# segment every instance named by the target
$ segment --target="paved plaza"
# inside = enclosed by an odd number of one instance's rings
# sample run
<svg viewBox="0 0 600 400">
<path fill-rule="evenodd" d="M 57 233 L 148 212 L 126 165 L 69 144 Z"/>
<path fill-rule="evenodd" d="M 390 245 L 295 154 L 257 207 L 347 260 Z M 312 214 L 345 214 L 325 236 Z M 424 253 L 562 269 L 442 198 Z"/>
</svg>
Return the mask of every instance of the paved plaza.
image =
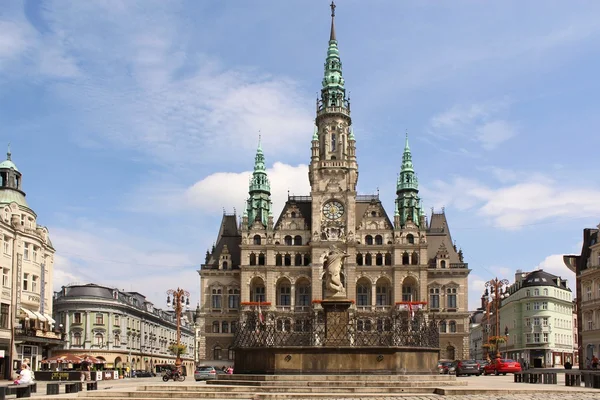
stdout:
<svg viewBox="0 0 600 400">
<path fill-rule="evenodd" d="M 409 389 L 404 393 L 400 392 L 392 394 L 356 394 L 356 396 L 350 396 L 341 393 L 337 395 L 332 393 L 324 395 L 315 394 L 303 395 L 296 393 L 279 393 L 281 399 L 289 398 L 295 400 L 317 400 L 321 399 L 336 400 L 382 400 L 405 399 L 423 400 L 437 399 L 460 400 L 577 400 L 600 399 L 600 390 L 581 387 L 564 387 L 564 375 L 558 373 L 558 384 L 550 385 L 513 383 L 513 375 L 501 376 L 459 377 L 458 381 L 466 382 L 467 386 L 453 387 L 445 387 L 449 391 L 467 389 L 480 393 L 476 394 L 444 395 L 416 393 L 411 394 Z M 115 392 L 115 398 L 122 398 L 123 392 L 134 392 L 141 386 L 151 385 L 155 387 L 189 386 L 202 388 L 207 386 L 206 382 L 195 382 L 192 377 L 187 377 L 186 381 L 175 383 L 171 381 L 164 383 L 160 377 L 152 378 L 135 378 L 112 381 L 98 381 L 98 392 L 52 395 L 54 396 L 46 396 L 46 382 L 38 382 L 38 392 L 31 396 L 36 397 L 45 397 L 57 399 L 63 398 L 88 397 L 94 397 L 94 393 L 105 392 Z M 260 399 L 260 395 L 248 395 L 247 400 Z M 217 399 L 231 399 L 226 392 Z M 165 399 L 174 397 L 165 394 Z M 444 387 L 443 383 L 439 383 L 439 387 Z M 247 391 L 252 392 L 250 386 Z M 492 393 L 484 393 L 488 390 Z M 200 394 L 197 398 L 203 398 Z M 236 396 L 238 400 L 242 397 Z"/>
</svg>

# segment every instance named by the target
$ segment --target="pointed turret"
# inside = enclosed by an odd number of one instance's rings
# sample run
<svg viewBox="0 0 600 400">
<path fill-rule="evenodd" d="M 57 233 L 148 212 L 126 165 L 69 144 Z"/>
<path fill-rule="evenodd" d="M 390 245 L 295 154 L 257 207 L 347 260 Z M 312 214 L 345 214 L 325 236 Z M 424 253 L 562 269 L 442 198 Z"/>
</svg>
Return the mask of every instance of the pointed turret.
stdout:
<svg viewBox="0 0 600 400">
<path fill-rule="evenodd" d="M 413 167 L 411 152 L 408 139 L 408 133 L 406 133 L 405 144 L 403 153 L 401 170 L 397 182 L 397 192 L 396 206 L 398 210 L 400 218 L 400 225 L 404 226 L 407 221 L 412 221 L 415 225 L 420 226 L 422 213 L 421 205 L 421 201 L 418 195 L 418 180 Z"/>
<path fill-rule="evenodd" d="M 325 69 L 324 78 L 322 82 L 321 99 L 322 106 L 327 107 L 340 107 L 349 108 L 344 85 L 344 80 L 342 76 L 342 65 L 339 54 L 338 44 L 335 31 L 335 5 L 332 0 L 331 7 L 331 27 L 329 43 L 325 65 Z"/>
<path fill-rule="evenodd" d="M 249 198 L 247 201 L 247 206 L 244 212 L 244 218 L 247 214 L 247 221 L 250 226 L 257 220 L 266 227 L 268 223 L 268 219 L 271 212 L 270 183 L 266 172 L 265 159 L 261 145 L 261 138 L 259 134 L 259 140 L 255 159 L 254 170 L 249 185 Z"/>
<path fill-rule="evenodd" d="M 29 207 L 25 198 L 25 193 L 22 188 L 22 175 L 12 160 L 12 155 L 9 143 L 7 153 L 7 159 L 1 162 L 0 163 L 0 204 L 8 204 L 15 202 L 22 207 L 29 208 Z"/>
</svg>

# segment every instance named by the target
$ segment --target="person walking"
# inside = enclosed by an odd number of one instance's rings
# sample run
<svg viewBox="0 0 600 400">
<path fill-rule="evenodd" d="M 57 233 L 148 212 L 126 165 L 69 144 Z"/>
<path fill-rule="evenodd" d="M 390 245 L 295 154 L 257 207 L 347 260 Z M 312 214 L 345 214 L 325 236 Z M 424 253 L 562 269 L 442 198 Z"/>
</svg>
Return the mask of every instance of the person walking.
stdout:
<svg viewBox="0 0 600 400">
<path fill-rule="evenodd" d="M 91 370 L 90 363 L 87 358 L 82 361 L 81 366 L 81 382 L 87 381 L 91 381 Z"/>
<path fill-rule="evenodd" d="M 598 359 L 599 358 L 594 355 L 592 355 L 591 366 L 592 364 L 592 369 L 597 369 L 599 361 Z"/>
<path fill-rule="evenodd" d="M 33 376 L 31 371 L 26 363 L 22 363 L 24 364 L 21 364 L 21 370 L 19 374 L 19 378 L 13 382 L 15 383 L 13 384 L 25 384 L 32 383 L 33 381 Z"/>
</svg>

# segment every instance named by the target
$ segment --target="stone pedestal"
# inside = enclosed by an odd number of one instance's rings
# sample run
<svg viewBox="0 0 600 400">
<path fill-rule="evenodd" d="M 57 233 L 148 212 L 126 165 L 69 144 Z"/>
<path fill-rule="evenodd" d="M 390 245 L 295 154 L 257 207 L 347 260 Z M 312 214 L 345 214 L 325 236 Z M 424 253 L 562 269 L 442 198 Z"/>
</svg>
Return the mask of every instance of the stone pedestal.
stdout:
<svg viewBox="0 0 600 400">
<path fill-rule="evenodd" d="M 321 304 L 324 310 L 325 326 L 325 346 L 349 346 L 351 336 L 349 331 L 350 327 L 349 320 L 349 312 L 348 310 L 352 303 L 349 299 L 326 299 L 321 302 Z"/>
</svg>

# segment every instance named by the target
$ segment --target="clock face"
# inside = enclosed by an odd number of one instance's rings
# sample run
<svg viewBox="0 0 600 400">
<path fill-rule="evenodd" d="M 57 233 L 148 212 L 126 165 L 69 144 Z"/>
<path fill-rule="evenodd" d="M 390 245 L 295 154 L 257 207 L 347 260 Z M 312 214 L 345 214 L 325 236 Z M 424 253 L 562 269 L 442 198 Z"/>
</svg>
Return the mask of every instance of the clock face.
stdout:
<svg viewBox="0 0 600 400">
<path fill-rule="evenodd" d="M 326 203 L 323 207 L 323 213 L 325 217 L 331 220 L 339 219 L 344 213 L 344 205 L 338 201 L 334 200 Z"/>
</svg>

